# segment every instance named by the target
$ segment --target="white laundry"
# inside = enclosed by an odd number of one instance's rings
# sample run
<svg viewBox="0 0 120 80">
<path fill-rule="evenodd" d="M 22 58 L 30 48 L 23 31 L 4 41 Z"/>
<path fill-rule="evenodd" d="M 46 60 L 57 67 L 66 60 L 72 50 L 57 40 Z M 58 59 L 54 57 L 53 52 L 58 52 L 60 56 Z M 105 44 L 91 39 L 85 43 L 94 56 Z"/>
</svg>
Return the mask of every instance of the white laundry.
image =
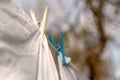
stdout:
<svg viewBox="0 0 120 80">
<path fill-rule="evenodd" d="M 50 51 L 47 42 L 46 38 L 44 35 L 43 43 L 40 43 L 41 39 L 41 31 L 36 28 L 32 21 L 26 14 L 22 9 L 17 6 L 15 0 L 0 0 L 0 80 L 59 80 L 58 77 L 57 71 Z M 42 69 L 41 74 L 44 75 L 40 77 L 37 79 L 39 73 L 38 70 L 40 68 Z M 40 54 L 42 56 L 41 58 L 43 62 L 40 63 L 42 64 L 38 64 L 39 62 L 38 55 Z M 44 47 L 42 49 L 42 53 L 39 52 L 41 52 L 40 47 Z M 38 79 L 41 78 L 42 77 L 42 79 Z M 41 46 L 42 45 L 44 46 Z M 47 71 L 44 71 L 45 70 Z M 54 75 L 56 76 L 53 76 Z"/>
<path fill-rule="evenodd" d="M 60 76 L 61 80 L 88 80 L 84 75 L 80 73 L 78 69 L 72 64 L 70 58 L 68 57 L 66 57 L 66 61 L 67 63 L 68 64 L 64 65 L 63 66 L 62 59 L 61 55 L 58 55 L 58 60 L 59 66 Z M 60 52 L 60 54 L 61 54 L 61 53 Z"/>
</svg>

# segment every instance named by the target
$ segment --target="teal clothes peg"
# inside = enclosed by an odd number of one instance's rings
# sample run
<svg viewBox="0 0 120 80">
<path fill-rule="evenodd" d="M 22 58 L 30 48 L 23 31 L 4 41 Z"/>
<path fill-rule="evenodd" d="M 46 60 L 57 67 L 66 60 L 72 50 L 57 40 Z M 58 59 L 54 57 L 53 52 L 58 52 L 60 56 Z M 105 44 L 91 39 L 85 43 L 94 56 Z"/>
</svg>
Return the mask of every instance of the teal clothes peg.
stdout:
<svg viewBox="0 0 120 80">
<path fill-rule="evenodd" d="M 56 51 L 56 54 L 59 55 L 58 51 L 59 53 L 59 48 L 56 44 L 51 35 L 49 33 L 48 38 L 54 49 L 56 49 L 57 53 Z"/>
<path fill-rule="evenodd" d="M 59 48 L 56 44 L 51 35 L 49 33 L 48 38 L 49 40 L 55 49 Z"/>
<path fill-rule="evenodd" d="M 64 50 L 64 41 L 62 32 L 60 32 L 60 53 L 61 51 L 63 65 L 66 65 L 65 55 Z"/>
<path fill-rule="evenodd" d="M 54 48 L 58 51 L 59 54 L 59 51 L 62 57 L 63 66 L 64 65 L 68 64 L 66 62 L 64 51 L 64 41 L 62 32 L 60 32 L 60 43 L 59 47 L 57 46 L 51 35 L 48 35 L 49 40 Z"/>
</svg>

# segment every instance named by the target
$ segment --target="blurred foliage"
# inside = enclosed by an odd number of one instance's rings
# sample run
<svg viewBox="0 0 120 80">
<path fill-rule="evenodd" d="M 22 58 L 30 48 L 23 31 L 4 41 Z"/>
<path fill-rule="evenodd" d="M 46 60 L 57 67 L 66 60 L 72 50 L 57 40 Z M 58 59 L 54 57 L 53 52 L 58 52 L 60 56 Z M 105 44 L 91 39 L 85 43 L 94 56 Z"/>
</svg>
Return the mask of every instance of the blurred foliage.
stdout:
<svg viewBox="0 0 120 80">
<path fill-rule="evenodd" d="M 89 67 L 89 70 L 88 69 L 87 73 L 89 72 L 91 73 L 87 76 L 91 79 L 89 80 L 94 80 L 96 78 L 97 80 L 101 80 L 102 77 L 108 75 L 108 74 L 104 72 L 107 72 L 102 69 L 105 68 L 101 66 L 103 66 L 107 63 L 105 62 L 100 60 L 100 58 L 99 58 L 104 48 L 107 41 L 107 38 L 103 29 L 103 23 L 102 23 L 104 20 L 104 16 L 102 10 L 104 6 L 105 0 L 98 0 L 98 4 L 99 3 L 97 10 L 93 5 L 94 0 L 87 0 L 86 2 L 87 6 L 92 12 L 94 16 L 93 18 L 94 20 L 95 26 L 96 24 L 96 29 L 99 35 L 96 35 L 99 37 L 94 37 L 94 34 L 97 34 L 95 33 L 93 33 L 87 29 L 84 29 L 84 28 L 77 33 L 75 29 L 77 26 L 78 28 L 77 27 L 78 31 L 80 26 L 81 28 L 81 26 L 78 21 L 80 20 L 77 18 L 79 15 L 79 11 L 75 16 L 76 18 L 73 20 L 75 20 L 74 23 L 68 23 L 70 28 L 69 31 L 64 32 L 65 46 L 65 51 L 66 55 L 71 57 L 72 59 L 72 61 L 80 70 L 81 71 L 85 72 L 85 69 Z M 59 43 L 59 38 L 58 34 L 53 33 L 49 32 L 47 33 L 49 33 L 55 36 L 54 37 L 54 38 L 57 43 Z M 81 2 L 77 0 L 76 0 L 76 6 Z M 60 26 L 61 22 L 56 25 Z M 81 48 L 80 45 L 82 44 L 83 44 Z M 66 20 L 68 18 L 65 18 L 65 22 Z M 87 65 L 88 67 L 86 67 Z M 87 25 L 87 22 L 86 23 Z M 89 25 L 88 26 L 89 28 Z"/>
</svg>

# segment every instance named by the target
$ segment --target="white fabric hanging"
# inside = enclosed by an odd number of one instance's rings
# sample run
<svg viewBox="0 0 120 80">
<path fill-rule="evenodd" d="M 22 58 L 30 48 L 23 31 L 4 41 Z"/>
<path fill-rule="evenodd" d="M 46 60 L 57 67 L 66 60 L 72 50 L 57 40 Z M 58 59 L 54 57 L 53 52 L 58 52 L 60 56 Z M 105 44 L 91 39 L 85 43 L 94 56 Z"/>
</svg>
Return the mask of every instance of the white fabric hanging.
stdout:
<svg viewBox="0 0 120 80">
<path fill-rule="evenodd" d="M 15 1 L 11 0 L 0 0 L 0 80 L 36 80 L 37 64 L 37 56 L 39 48 L 39 46 L 40 36 L 39 38 L 40 33 L 35 27 L 29 17 L 25 14 L 23 10 L 16 5 Z"/>
<path fill-rule="evenodd" d="M 60 76 L 61 80 L 89 80 L 82 74 L 81 74 L 71 62 L 71 59 L 68 57 L 66 57 L 66 59 L 67 65 L 63 65 L 62 60 L 62 59 L 61 55 L 58 55 L 58 60 L 59 66 Z M 61 54 L 60 51 L 59 53 Z"/>
<path fill-rule="evenodd" d="M 59 80 L 59 79 L 56 67 L 52 56 L 51 53 L 50 49 L 48 45 L 47 39 L 44 33 L 44 31 L 47 19 L 48 9 L 46 6 L 44 14 L 40 27 L 39 26 L 34 12 L 31 10 L 30 11 L 33 21 L 36 26 L 37 29 L 38 27 L 38 31 L 39 29 L 41 33 L 40 36 L 41 40 L 40 41 L 40 51 L 38 57 L 39 57 L 38 64 L 38 69 L 37 80 Z"/>
<path fill-rule="evenodd" d="M 55 64 L 53 58 L 51 54 L 51 51 L 50 51 L 46 37 L 45 35 L 44 38 L 42 46 L 40 47 L 43 47 L 39 50 L 42 50 L 40 52 L 42 53 L 39 53 L 40 57 L 39 56 L 40 61 L 39 59 L 40 62 L 39 63 L 40 67 L 39 65 L 39 71 L 38 80 L 59 80 L 59 79 L 56 67 L 55 68 Z"/>
<path fill-rule="evenodd" d="M 38 80 L 58 80 L 57 77 L 57 73 L 54 62 L 52 58 L 51 52 L 49 50 L 45 36 L 44 35 L 43 43 L 44 44 L 40 43 L 41 37 L 41 31 L 37 29 L 30 18 L 26 15 L 22 9 L 17 6 L 15 0 L 0 0 L 0 80 L 37 80 L 38 74 L 38 70 L 40 67 L 41 66 L 45 65 L 44 66 L 41 72 L 44 78 L 42 79 L 40 79 L 41 77 L 38 78 Z M 41 45 L 43 45 L 42 48 L 43 53 L 40 53 L 44 57 L 41 57 L 42 60 L 41 64 L 38 64 L 39 61 L 38 56 L 39 55 Z M 55 75 L 55 78 L 53 78 L 53 75 Z M 46 71 L 43 70 L 45 69 Z M 39 65 L 39 67 L 37 66 Z"/>
</svg>

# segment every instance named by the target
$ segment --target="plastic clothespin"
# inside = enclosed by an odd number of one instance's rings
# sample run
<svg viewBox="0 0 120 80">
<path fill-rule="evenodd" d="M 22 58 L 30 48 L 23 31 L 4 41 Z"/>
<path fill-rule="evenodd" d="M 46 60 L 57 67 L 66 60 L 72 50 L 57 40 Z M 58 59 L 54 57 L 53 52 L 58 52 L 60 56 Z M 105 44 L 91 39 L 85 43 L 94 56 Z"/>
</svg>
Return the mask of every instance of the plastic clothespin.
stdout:
<svg viewBox="0 0 120 80">
<path fill-rule="evenodd" d="M 66 65 L 65 53 L 64 52 L 64 41 L 62 32 L 60 32 L 60 51 L 62 55 L 62 60 L 64 65 Z"/>
<path fill-rule="evenodd" d="M 51 35 L 49 34 L 48 36 L 49 40 L 55 49 L 59 48 L 56 44 Z"/>
<path fill-rule="evenodd" d="M 64 51 L 64 44 L 63 35 L 61 31 L 60 33 L 60 43 L 59 47 L 57 46 L 53 39 L 51 35 L 48 35 L 49 40 L 53 46 L 57 51 L 61 53 L 61 54 L 63 65 L 64 65 L 68 64 L 66 62 Z"/>
<path fill-rule="evenodd" d="M 43 17 L 41 22 L 39 26 L 39 24 L 36 18 L 34 11 L 33 12 L 31 8 L 30 11 L 30 12 L 34 25 L 35 23 L 36 28 L 40 30 L 41 34 L 40 34 L 42 39 L 45 39 L 44 38 L 44 33 L 47 20 L 48 14 L 48 7 L 46 5 Z M 44 40 L 40 41 L 42 42 Z"/>
</svg>

